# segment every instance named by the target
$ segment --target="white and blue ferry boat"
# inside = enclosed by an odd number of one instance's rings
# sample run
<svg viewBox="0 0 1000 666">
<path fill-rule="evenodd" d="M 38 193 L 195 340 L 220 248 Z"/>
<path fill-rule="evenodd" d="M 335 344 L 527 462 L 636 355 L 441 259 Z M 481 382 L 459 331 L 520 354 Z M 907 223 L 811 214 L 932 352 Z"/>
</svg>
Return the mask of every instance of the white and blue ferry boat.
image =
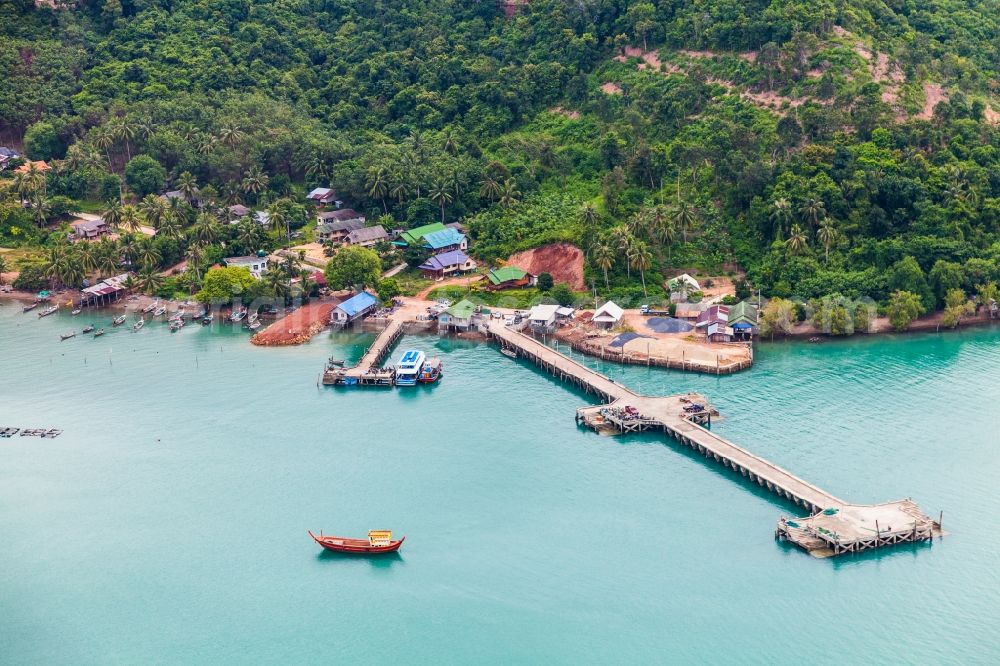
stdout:
<svg viewBox="0 0 1000 666">
<path fill-rule="evenodd" d="M 415 350 L 406 350 L 395 367 L 396 373 L 395 380 L 396 386 L 415 386 L 417 382 L 425 362 L 425 356 L 424 352 Z"/>
</svg>

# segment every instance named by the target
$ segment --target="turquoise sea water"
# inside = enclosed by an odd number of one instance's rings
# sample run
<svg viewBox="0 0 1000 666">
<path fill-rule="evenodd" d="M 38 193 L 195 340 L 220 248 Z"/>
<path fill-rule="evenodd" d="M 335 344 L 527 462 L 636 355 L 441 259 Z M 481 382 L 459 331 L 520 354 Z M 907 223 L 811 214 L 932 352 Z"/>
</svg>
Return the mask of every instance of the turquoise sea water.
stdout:
<svg viewBox="0 0 1000 666">
<path fill-rule="evenodd" d="M 912 496 L 929 514 L 944 510 L 945 539 L 853 557 L 818 560 L 772 539 L 775 520 L 797 509 L 659 436 L 601 437 L 576 427 L 573 415 L 589 398 L 486 345 L 427 337 L 408 337 L 400 344 L 442 355 L 447 375 L 440 385 L 409 390 L 336 390 L 315 385 L 326 356 L 356 357 L 370 337 L 323 334 L 301 348 L 255 349 L 240 330 L 191 326 L 171 335 L 163 324 L 58 342 L 58 333 L 88 323 L 62 314 L 43 319 L 0 301 L 0 425 L 63 428 L 59 439 L 0 438 L 0 664 L 405 662 L 410 663 L 995 663 L 1000 653 L 1000 576 L 997 569 L 1000 461 L 1000 329 L 807 345 L 764 345 L 751 372 L 722 378 L 588 362 L 647 394 L 697 390 L 709 396 L 727 418 L 714 426 L 729 438 L 852 502 L 876 502 Z M 389 528 L 408 537 L 398 558 L 362 559 L 323 554 L 305 530 L 361 536 L 372 528 Z"/>
</svg>

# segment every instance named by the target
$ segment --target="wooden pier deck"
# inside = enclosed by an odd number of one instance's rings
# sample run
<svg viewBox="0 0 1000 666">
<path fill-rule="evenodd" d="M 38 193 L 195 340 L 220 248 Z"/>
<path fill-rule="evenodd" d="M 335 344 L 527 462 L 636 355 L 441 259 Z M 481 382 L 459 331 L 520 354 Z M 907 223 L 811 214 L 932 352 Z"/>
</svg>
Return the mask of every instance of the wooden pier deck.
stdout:
<svg viewBox="0 0 1000 666">
<path fill-rule="evenodd" d="M 348 368 L 329 368 L 323 373 L 322 383 L 326 385 L 365 386 L 392 386 L 395 378 L 395 371 L 379 371 L 382 363 L 405 332 L 405 321 L 401 318 L 389 318 L 387 326 L 379 332 L 376 338 L 355 366 Z"/>
<path fill-rule="evenodd" d="M 775 534 L 777 538 L 786 539 L 817 556 L 828 556 L 909 541 L 924 541 L 940 535 L 940 525 L 921 513 L 918 506 L 909 499 L 872 506 L 850 504 L 781 467 L 730 442 L 705 427 L 716 412 L 701 395 L 692 394 L 661 397 L 643 396 L 528 336 L 505 326 L 500 320 L 487 325 L 487 334 L 502 346 L 535 363 L 552 374 L 598 396 L 607 404 L 577 409 L 577 419 L 590 427 L 619 433 L 658 430 L 801 507 L 813 515 L 800 519 L 780 519 Z M 703 405 L 704 409 L 696 410 L 695 404 Z"/>
</svg>

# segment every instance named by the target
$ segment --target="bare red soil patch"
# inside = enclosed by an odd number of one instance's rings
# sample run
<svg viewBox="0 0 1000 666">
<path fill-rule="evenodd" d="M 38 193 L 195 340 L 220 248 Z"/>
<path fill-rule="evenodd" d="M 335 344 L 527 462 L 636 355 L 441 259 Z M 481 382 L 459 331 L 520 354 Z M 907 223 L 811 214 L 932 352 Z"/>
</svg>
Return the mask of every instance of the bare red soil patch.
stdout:
<svg viewBox="0 0 1000 666">
<path fill-rule="evenodd" d="M 545 272 L 551 274 L 555 282 L 563 282 L 568 284 L 575 290 L 582 290 L 586 288 L 583 276 L 584 254 L 578 247 L 568 243 L 556 243 L 514 254 L 508 259 L 508 264 L 515 266 L 535 275 Z"/>
<path fill-rule="evenodd" d="M 281 346 L 302 344 L 329 324 L 330 314 L 339 301 L 334 300 L 320 301 L 314 301 L 279 319 L 262 331 L 254 335 L 251 339 L 251 344 L 263 346 Z"/>
</svg>

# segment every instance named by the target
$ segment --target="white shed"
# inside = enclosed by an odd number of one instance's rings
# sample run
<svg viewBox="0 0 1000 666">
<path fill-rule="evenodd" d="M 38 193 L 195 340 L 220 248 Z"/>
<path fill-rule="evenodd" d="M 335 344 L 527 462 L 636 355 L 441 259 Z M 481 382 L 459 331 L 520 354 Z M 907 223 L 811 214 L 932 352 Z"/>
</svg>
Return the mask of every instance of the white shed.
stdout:
<svg viewBox="0 0 1000 666">
<path fill-rule="evenodd" d="M 595 325 L 604 328 L 614 328 L 621 320 L 624 314 L 624 310 L 612 301 L 608 301 L 595 312 L 592 321 Z"/>
</svg>

